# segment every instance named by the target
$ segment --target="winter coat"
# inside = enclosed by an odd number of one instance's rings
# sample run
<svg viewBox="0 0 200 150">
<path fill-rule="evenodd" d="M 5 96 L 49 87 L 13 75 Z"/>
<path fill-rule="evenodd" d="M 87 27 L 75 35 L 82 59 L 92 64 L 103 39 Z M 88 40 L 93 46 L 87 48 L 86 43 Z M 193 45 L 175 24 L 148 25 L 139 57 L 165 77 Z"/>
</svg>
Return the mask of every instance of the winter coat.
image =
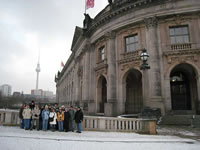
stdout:
<svg viewBox="0 0 200 150">
<path fill-rule="evenodd" d="M 54 118 L 53 121 L 49 122 L 51 123 L 49 124 L 56 125 L 57 121 L 56 123 L 57 116 L 56 112 L 50 112 L 49 118 L 53 118 L 52 117 Z"/>
<path fill-rule="evenodd" d="M 70 116 L 69 111 L 65 112 L 64 113 L 64 121 L 69 121 Z"/>
<path fill-rule="evenodd" d="M 24 109 L 22 114 L 24 119 L 31 119 L 32 113 L 30 108 L 26 108 Z"/>
<path fill-rule="evenodd" d="M 69 120 L 72 121 L 74 120 L 74 114 L 75 116 L 74 110 L 69 110 L 69 116 L 70 114 Z"/>
<path fill-rule="evenodd" d="M 69 113 L 68 111 L 66 112 L 64 112 L 64 124 L 63 124 L 65 131 L 68 131 L 69 129 L 69 116 L 70 118 Z"/>
<path fill-rule="evenodd" d="M 32 111 L 35 107 L 35 104 L 33 103 L 30 104 L 30 108 Z"/>
<path fill-rule="evenodd" d="M 20 109 L 19 114 L 19 118 L 22 119 L 23 119 L 23 113 L 24 107 L 23 105 Z"/>
<path fill-rule="evenodd" d="M 49 111 L 44 109 L 42 112 L 42 120 L 48 120 L 49 118 L 50 111 L 49 113 Z"/>
<path fill-rule="evenodd" d="M 76 123 L 81 123 L 82 120 L 83 122 L 83 113 L 80 109 L 78 112 L 77 110 L 75 114 L 75 118 L 74 118 Z"/>
<path fill-rule="evenodd" d="M 39 119 L 40 113 L 40 109 L 37 107 L 35 107 L 32 111 L 32 119 Z"/>
<path fill-rule="evenodd" d="M 59 113 L 61 112 L 57 112 L 57 121 L 64 121 L 64 112 Z"/>
</svg>

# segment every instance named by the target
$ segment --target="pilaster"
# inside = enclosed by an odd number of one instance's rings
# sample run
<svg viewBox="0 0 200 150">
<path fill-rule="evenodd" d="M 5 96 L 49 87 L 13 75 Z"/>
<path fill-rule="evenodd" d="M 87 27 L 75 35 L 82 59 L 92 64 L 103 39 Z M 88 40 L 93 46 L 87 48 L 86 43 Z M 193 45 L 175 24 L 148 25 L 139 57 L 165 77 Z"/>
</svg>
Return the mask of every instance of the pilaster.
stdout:
<svg viewBox="0 0 200 150">
<path fill-rule="evenodd" d="M 115 46 L 115 42 L 116 34 L 113 32 L 107 32 L 105 35 L 105 36 L 107 40 L 107 51 L 108 67 L 108 71 L 107 76 L 108 74 L 107 89 L 107 103 L 105 105 L 105 116 L 113 116 L 114 110 L 114 103 L 116 103 L 116 59 Z"/>
<path fill-rule="evenodd" d="M 159 47 L 158 40 L 159 42 L 158 35 L 158 21 L 156 17 L 149 17 L 151 18 L 144 19 L 144 21 L 146 25 L 146 32 L 147 50 L 148 51 L 150 58 L 149 56 L 149 61 L 148 61 L 151 68 L 148 70 L 149 88 L 148 93 L 149 91 L 148 96 L 144 95 L 145 99 L 146 106 L 153 108 L 160 108 L 162 112 L 163 115 L 164 113 L 164 107 L 162 99 L 162 93 L 161 88 L 162 90 L 161 83 L 161 72 L 160 68 L 161 64 L 160 60 Z"/>
<path fill-rule="evenodd" d="M 151 68 L 150 71 L 150 83 L 151 93 L 151 98 L 156 97 L 160 97 L 161 95 L 161 84 L 160 67 L 159 52 L 158 47 L 158 43 L 157 28 L 158 22 L 156 17 L 152 17 L 144 20 L 146 26 L 147 50 L 149 54 L 149 64 Z"/>
<path fill-rule="evenodd" d="M 200 114 L 200 75 L 198 75 L 197 78 L 197 90 L 198 94 L 197 107 L 197 113 Z"/>
</svg>

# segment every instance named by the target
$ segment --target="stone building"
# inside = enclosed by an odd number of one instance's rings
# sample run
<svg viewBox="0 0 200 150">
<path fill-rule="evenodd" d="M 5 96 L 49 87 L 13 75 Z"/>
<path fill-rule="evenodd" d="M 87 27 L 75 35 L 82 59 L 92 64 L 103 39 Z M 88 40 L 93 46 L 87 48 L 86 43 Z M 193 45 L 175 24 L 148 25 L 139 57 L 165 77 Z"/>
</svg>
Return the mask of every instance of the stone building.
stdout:
<svg viewBox="0 0 200 150">
<path fill-rule="evenodd" d="M 71 49 L 72 53 L 61 72 L 59 72 L 56 78 L 57 96 L 57 102 L 61 104 L 71 104 L 83 106 L 84 111 L 90 114 L 102 113 L 106 116 L 116 116 L 122 114 L 131 114 L 140 113 L 146 107 L 155 108 L 159 108 L 164 116 L 172 113 L 181 114 L 198 114 L 200 111 L 200 19 L 200 0 L 115 0 L 110 2 L 94 19 L 88 18 L 84 20 L 84 28 L 76 27 Z M 148 63 L 151 69 L 145 70 L 139 70 L 142 63 L 140 59 L 141 50 L 145 48 L 149 55 Z"/>
</svg>

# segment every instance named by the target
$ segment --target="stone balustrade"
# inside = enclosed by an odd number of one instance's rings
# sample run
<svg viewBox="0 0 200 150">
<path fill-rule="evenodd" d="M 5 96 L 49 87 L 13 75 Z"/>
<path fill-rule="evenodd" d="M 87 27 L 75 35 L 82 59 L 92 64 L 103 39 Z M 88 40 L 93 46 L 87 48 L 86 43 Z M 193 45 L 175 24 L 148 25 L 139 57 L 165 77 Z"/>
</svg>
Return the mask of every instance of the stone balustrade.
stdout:
<svg viewBox="0 0 200 150">
<path fill-rule="evenodd" d="M 147 134 L 156 134 L 156 120 L 150 119 L 131 118 L 127 118 L 107 117 L 89 116 L 85 116 L 82 124 L 83 130 L 94 131 L 103 131 L 122 132 L 133 132 Z M 19 125 L 20 121 L 19 116 L 19 111 L 15 110 L 10 110 L 0 109 L 0 125 Z"/>
<path fill-rule="evenodd" d="M 131 62 L 134 62 L 134 64 L 140 65 L 141 60 L 140 59 L 140 55 L 142 51 L 143 50 L 139 49 L 137 50 L 132 52 L 128 52 L 122 53 L 120 59 L 118 61 L 119 65 L 120 64 Z"/>
<path fill-rule="evenodd" d="M 138 59 L 136 58 L 140 58 L 140 54 L 142 50 L 140 49 L 135 51 L 123 53 L 120 55 L 122 55 L 122 59 L 134 58 Z"/>
<path fill-rule="evenodd" d="M 19 111 L 15 110 L 4 109 L 0 109 L 0 125 L 18 125 L 20 122 L 19 115 Z"/>
<path fill-rule="evenodd" d="M 185 43 L 183 44 L 175 44 L 171 45 L 171 50 L 183 50 L 192 49 L 192 43 Z"/>
<path fill-rule="evenodd" d="M 134 132 L 148 134 L 156 134 L 156 121 L 151 119 L 147 119 L 129 118 L 125 118 L 107 117 L 99 117 L 85 116 L 84 119 L 83 123 L 83 127 L 85 130 L 96 131 L 107 131 L 126 132 Z"/>
</svg>

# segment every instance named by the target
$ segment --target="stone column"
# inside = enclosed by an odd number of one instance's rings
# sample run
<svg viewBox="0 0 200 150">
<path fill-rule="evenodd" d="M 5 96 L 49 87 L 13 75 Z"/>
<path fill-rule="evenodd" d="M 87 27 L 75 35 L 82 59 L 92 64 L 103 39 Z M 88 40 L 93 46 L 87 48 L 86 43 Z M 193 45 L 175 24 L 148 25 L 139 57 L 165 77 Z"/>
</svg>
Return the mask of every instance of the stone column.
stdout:
<svg viewBox="0 0 200 150">
<path fill-rule="evenodd" d="M 197 112 L 200 113 L 200 75 L 198 75 L 197 78 L 197 88 L 198 98 L 197 102 L 198 100 L 197 105 Z"/>
<path fill-rule="evenodd" d="M 108 32 L 110 33 L 106 33 L 107 43 L 107 47 L 106 52 L 107 50 L 108 73 L 107 90 L 107 103 L 105 105 L 105 116 L 113 116 L 115 114 L 114 105 L 116 102 L 116 61 L 115 44 L 115 33 L 113 32 Z"/>
<path fill-rule="evenodd" d="M 97 110 L 96 109 L 96 104 L 95 100 L 96 92 L 96 83 L 97 85 L 96 81 L 97 83 L 96 79 L 96 75 L 94 69 L 96 65 L 96 54 L 95 47 L 92 43 L 90 46 L 90 53 L 89 57 L 91 58 L 89 58 L 91 63 L 90 64 L 89 79 L 89 96 L 88 109 L 88 113 L 89 115 L 93 115 L 96 114 Z"/>
<path fill-rule="evenodd" d="M 172 110 L 171 97 L 171 93 L 170 89 L 171 91 L 170 82 L 170 78 L 169 77 L 165 77 L 164 82 L 165 97 L 165 102 L 164 100 L 165 108 L 165 114 L 167 114 Z"/>
<path fill-rule="evenodd" d="M 74 82 L 75 94 L 75 102 L 80 104 L 82 100 L 81 97 L 81 88 L 80 83 L 82 79 L 82 77 L 83 71 L 82 66 L 80 62 L 80 57 L 77 57 L 75 61 L 76 68 L 75 71 L 75 78 Z"/>
<path fill-rule="evenodd" d="M 89 50 L 88 48 L 85 52 L 84 64 L 84 68 L 83 71 L 84 69 L 83 74 L 83 84 L 84 82 L 83 89 L 83 99 L 84 101 L 88 101 L 89 99 L 89 78 L 90 64 L 90 57 Z"/>
<path fill-rule="evenodd" d="M 148 60 L 150 67 L 151 67 L 149 71 L 150 87 L 150 92 L 151 102 L 150 106 L 153 107 L 162 107 L 161 104 L 161 81 L 160 68 L 159 49 L 158 44 L 157 25 L 157 21 L 156 17 L 152 17 L 144 20 L 146 25 L 146 35 L 147 47 L 147 51 L 149 54 L 149 62 Z"/>
</svg>

